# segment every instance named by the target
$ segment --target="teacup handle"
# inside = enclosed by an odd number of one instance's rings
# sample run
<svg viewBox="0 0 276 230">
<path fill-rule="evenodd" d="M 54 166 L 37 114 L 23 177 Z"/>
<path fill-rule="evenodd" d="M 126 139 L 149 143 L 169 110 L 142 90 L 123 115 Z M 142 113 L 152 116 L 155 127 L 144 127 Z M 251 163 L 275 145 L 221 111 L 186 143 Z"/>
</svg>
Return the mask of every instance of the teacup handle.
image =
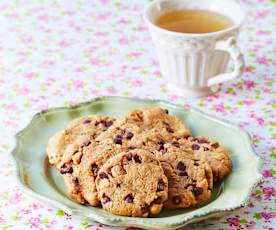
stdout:
<svg viewBox="0 0 276 230">
<path fill-rule="evenodd" d="M 223 82 L 229 81 L 239 77 L 242 75 L 245 64 L 243 55 L 238 47 L 236 43 L 236 39 L 233 37 L 231 37 L 226 40 L 217 41 L 215 45 L 215 49 L 224 51 L 229 52 L 231 58 L 233 59 L 234 63 L 234 69 L 232 72 L 228 73 L 223 73 L 215 76 L 209 79 L 207 83 L 209 87 L 215 85 L 219 84 Z"/>
</svg>

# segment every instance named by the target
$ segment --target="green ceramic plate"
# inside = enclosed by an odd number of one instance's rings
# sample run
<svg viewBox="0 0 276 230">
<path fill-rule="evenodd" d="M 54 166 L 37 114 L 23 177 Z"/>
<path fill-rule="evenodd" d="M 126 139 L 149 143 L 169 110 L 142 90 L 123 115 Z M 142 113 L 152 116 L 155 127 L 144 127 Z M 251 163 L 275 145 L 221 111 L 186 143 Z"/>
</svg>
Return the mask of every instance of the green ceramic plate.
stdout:
<svg viewBox="0 0 276 230">
<path fill-rule="evenodd" d="M 134 226 L 149 229 L 173 229 L 211 217 L 216 217 L 224 215 L 247 204 L 248 198 L 253 188 L 261 179 L 261 174 L 259 173 L 260 161 L 255 154 L 251 146 L 250 139 L 246 132 L 236 126 L 209 116 L 197 110 L 184 108 L 164 101 L 138 100 L 128 98 L 114 97 L 103 97 L 71 107 L 52 109 L 36 114 L 28 126 L 16 135 L 16 146 L 12 153 L 15 159 L 16 173 L 19 183 L 24 191 L 36 198 L 49 203 L 71 214 L 77 214 L 89 217 L 93 220 L 104 224 L 116 226 Z M 175 115 L 182 119 L 189 127 L 194 135 L 206 135 L 213 139 L 219 140 L 222 144 L 230 150 L 233 163 L 233 172 L 228 176 L 224 182 L 215 186 L 212 198 L 209 202 L 193 208 L 181 210 L 164 210 L 159 216 L 152 218 L 137 218 L 118 216 L 113 215 L 100 208 L 80 205 L 69 198 L 66 192 L 62 177 L 57 171 L 48 166 L 47 159 L 45 155 L 45 150 L 48 139 L 56 132 L 62 129 L 72 120 L 78 117 L 90 114 L 99 114 L 117 117 L 123 117 L 129 110 L 141 106 L 160 106 L 169 109 L 170 113 Z"/>
</svg>

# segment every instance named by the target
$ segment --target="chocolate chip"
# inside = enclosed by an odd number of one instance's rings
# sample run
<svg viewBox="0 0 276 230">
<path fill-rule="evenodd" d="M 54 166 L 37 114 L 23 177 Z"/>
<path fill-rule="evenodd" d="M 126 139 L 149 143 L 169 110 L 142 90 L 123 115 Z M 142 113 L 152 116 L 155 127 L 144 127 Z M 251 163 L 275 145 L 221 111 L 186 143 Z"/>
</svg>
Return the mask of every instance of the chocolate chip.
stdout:
<svg viewBox="0 0 276 230">
<path fill-rule="evenodd" d="M 185 171 L 186 170 L 186 166 L 185 165 L 181 160 L 177 165 L 177 169 L 181 171 Z"/>
<path fill-rule="evenodd" d="M 197 141 L 199 143 L 209 143 L 207 140 L 194 137 L 192 140 L 193 141 Z"/>
<path fill-rule="evenodd" d="M 102 200 L 101 199 L 103 205 L 104 204 L 105 204 L 111 201 L 109 197 L 104 194 Z"/>
<path fill-rule="evenodd" d="M 154 200 L 154 204 L 161 204 L 162 202 L 162 200 L 160 196 L 159 198 L 158 198 Z"/>
<path fill-rule="evenodd" d="M 163 151 L 164 149 L 164 145 L 160 144 L 157 144 L 156 149 L 158 151 Z"/>
<path fill-rule="evenodd" d="M 130 154 L 127 155 L 127 160 L 130 161 L 132 160 L 132 155 Z"/>
<path fill-rule="evenodd" d="M 111 127 L 109 126 L 113 125 L 113 121 L 107 121 L 104 123 L 105 127 Z"/>
<path fill-rule="evenodd" d="M 197 196 L 201 195 L 203 192 L 203 188 L 199 187 L 194 187 L 193 190 L 194 195 Z"/>
<path fill-rule="evenodd" d="M 165 141 L 163 140 L 161 140 L 157 143 L 163 145 L 165 144 Z"/>
<path fill-rule="evenodd" d="M 215 141 L 216 142 L 211 143 L 211 146 L 216 149 L 217 148 L 219 147 L 219 143 Z"/>
<path fill-rule="evenodd" d="M 87 120 L 89 119 L 85 120 L 84 119 L 83 124 L 87 124 L 91 123 L 91 120 Z"/>
<path fill-rule="evenodd" d="M 166 130 L 170 133 L 174 133 L 174 130 L 169 126 L 167 126 Z"/>
<path fill-rule="evenodd" d="M 165 150 L 164 146 L 165 142 L 162 140 L 160 140 L 157 144 L 156 148 L 158 152 L 159 151 L 164 151 Z"/>
<path fill-rule="evenodd" d="M 63 174 L 69 173 L 69 174 L 73 173 L 73 168 L 71 164 L 67 164 L 65 163 L 61 166 L 60 171 L 60 173 Z"/>
<path fill-rule="evenodd" d="M 198 166 L 200 165 L 196 162 L 195 161 L 194 166 Z"/>
<path fill-rule="evenodd" d="M 192 146 L 192 150 L 199 150 L 200 148 L 200 146 L 196 144 L 193 144 Z"/>
<path fill-rule="evenodd" d="M 174 141 L 173 140 L 172 145 L 178 148 L 180 147 L 180 145 L 178 141 Z"/>
<path fill-rule="evenodd" d="M 208 151 L 211 150 L 207 147 L 203 147 L 204 151 Z"/>
<path fill-rule="evenodd" d="M 134 199 L 132 195 L 133 194 L 129 194 L 124 198 L 126 199 L 124 199 L 126 203 L 133 203 L 133 199 Z"/>
<path fill-rule="evenodd" d="M 119 188 L 122 186 L 119 184 L 117 184 L 116 187 Z"/>
<path fill-rule="evenodd" d="M 92 142 L 88 140 L 84 142 L 83 145 L 84 146 L 86 147 L 90 145 L 91 143 Z"/>
<path fill-rule="evenodd" d="M 74 178 L 73 181 L 75 184 L 79 184 L 79 182 L 78 178 Z"/>
<path fill-rule="evenodd" d="M 182 171 L 178 174 L 181 176 L 188 176 L 188 175 L 186 171 Z"/>
<path fill-rule="evenodd" d="M 149 211 L 149 206 L 147 204 L 146 206 L 141 208 L 142 213 L 148 213 Z"/>
<path fill-rule="evenodd" d="M 181 200 L 179 196 L 174 196 L 172 199 L 173 204 L 177 205 L 180 204 Z"/>
<path fill-rule="evenodd" d="M 96 172 L 98 167 L 97 164 L 93 163 L 91 166 L 91 170 L 95 175 Z"/>
<path fill-rule="evenodd" d="M 169 113 L 168 109 L 166 109 L 164 110 L 166 114 L 170 114 Z"/>
<path fill-rule="evenodd" d="M 197 141 L 199 142 L 197 143 L 209 143 L 207 140 L 201 139 Z"/>
<path fill-rule="evenodd" d="M 137 148 L 134 146 L 130 146 L 129 149 L 132 150 Z"/>
<path fill-rule="evenodd" d="M 157 185 L 157 192 L 162 191 L 164 191 L 164 182 L 163 181 L 159 181 Z"/>
<path fill-rule="evenodd" d="M 130 140 L 133 136 L 134 134 L 131 132 L 127 132 L 126 138 Z"/>
<path fill-rule="evenodd" d="M 137 155 L 133 155 L 135 156 L 133 157 L 135 162 L 140 164 L 141 162 L 142 164 L 142 158 L 136 154 Z"/>
<path fill-rule="evenodd" d="M 123 135 L 127 132 L 126 131 L 125 129 L 121 129 L 121 135 Z"/>
<path fill-rule="evenodd" d="M 102 179 L 108 179 L 108 177 L 106 173 L 102 172 L 99 174 L 99 178 Z"/>
<path fill-rule="evenodd" d="M 116 135 L 113 139 L 115 144 L 119 144 L 122 145 L 122 136 L 120 135 Z"/>
</svg>

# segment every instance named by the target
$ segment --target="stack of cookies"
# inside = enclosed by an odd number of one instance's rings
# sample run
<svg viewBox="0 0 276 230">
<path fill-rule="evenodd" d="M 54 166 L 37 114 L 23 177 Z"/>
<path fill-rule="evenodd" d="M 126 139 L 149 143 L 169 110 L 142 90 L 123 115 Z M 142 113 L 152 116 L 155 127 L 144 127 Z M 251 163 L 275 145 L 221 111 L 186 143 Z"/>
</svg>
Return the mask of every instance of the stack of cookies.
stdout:
<svg viewBox="0 0 276 230">
<path fill-rule="evenodd" d="M 152 108 L 139 108 L 132 111 L 122 119 L 118 120 L 108 117 L 94 115 L 82 117 L 70 123 L 66 129 L 59 132 L 50 139 L 46 150 L 50 163 L 56 167 L 63 176 L 69 194 L 73 199 L 82 204 L 89 204 L 93 206 L 101 206 L 112 213 L 117 215 L 146 217 L 151 214 L 155 215 L 161 212 L 163 207 L 171 209 L 191 207 L 208 200 L 211 196 L 214 182 L 220 182 L 231 170 L 231 161 L 228 151 L 219 145 L 218 141 L 213 141 L 204 136 L 193 137 L 185 124 L 175 116 L 169 114 L 168 110 L 157 107 Z"/>
</svg>

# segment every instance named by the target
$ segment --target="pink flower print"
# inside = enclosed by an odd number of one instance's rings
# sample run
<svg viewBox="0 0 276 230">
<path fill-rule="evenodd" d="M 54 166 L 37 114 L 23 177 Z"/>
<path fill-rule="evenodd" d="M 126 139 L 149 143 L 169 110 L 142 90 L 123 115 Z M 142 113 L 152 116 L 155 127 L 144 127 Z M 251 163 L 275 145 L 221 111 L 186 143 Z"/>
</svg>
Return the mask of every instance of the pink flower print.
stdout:
<svg viewBox="0 0 276 230">
<path fill-rule="evenodd" d="M 65 11 L 64 14 L 68 16 L 72 16 L 77 13 L 74 11 Z"/>
<path fill-rule="evenodd" d="M 94 65 L 99 66 L 100 65 L 100 61 L 101 61 L 99 57 L 94 57 L 96 58 L 92 58 L 90 62 L 93 66 Z"/>
<path fill-rule="evenodd" d="M 262 64 L 268 66 L 269 64 L 267 59 L 265 58 L 267 57 L 259 57 L 255 60 L 260 64 Z"/>
<path fill-rule="evenodd" d="M 156 67 L 159 67 L 159 62 L 158 61 L 154 59 L 152 62 L 152 65 Z"/>
<path fill-rule="evenodd" d="M 5 109 L 7 110 L 11 110 L 12 111 L 17 109 L 17 108 L 16 104 L 9 104 L 7 105 L 6 105 Z"/>
<path fill-rule="evenodd" d="M 275 195 L 275 191 L 273 187 L 265 187 L 264 189 L 263 187 L 263 192 L 265 195 L 266 199 L 271 198 L 269 197 L 274 197 Z"/>
<path fill-rule="evenodd" d="M 45 67 L 50 67 L 54 65 L 55 64 L 54 61 L 50 60 L 45 60 L 44 62 L 43 60 L 42 66 Z"/>
<path fill-rule="evenodd" d="M 29 209 L 22 209 L 21 212 L 23 214 L 28 214 L 33 212 Z"/>
<path fill-rule="evenodd" d="M 270 170 L 264 170 L 263 172 L 263 176 L 267 178 L 269 177 L 273 177 L 273 175 Z"/>
<path fill-rule="evenodd" d="M 144 81 L 140 80 L 137 79 L 133 81 L 132 84 L 133 87 L 142 87 L 143 86 L 143 82 Z"/>
<path fill-rule="evenodd" d="M 178 99 L 178 96 L 176 95 L 170 95 L 169 98 L 171 101 L 174 101 Z"/>
<path fill-rule="evenodd" d="M 6 97 L 5 94 L 1 94 L 0 92 L 0 100 L 5 98 Z"/>
<path fill-rule="evenodd" d="M 146 31 L 148 29 L 144 26 L 138 26 L 137 29 L 138 31 L 143 32 L 141 31 Z"/>
<path fill-rule="evenodd" d="M 117 90 L 113 87 L 108 87 L 107 90 L 108 93 L 113 94 L 113 95 L 117 93 Z"/>
<path fill-rule="evenodd" d="M 24 95 L 28 95 L 29 94 L 31 90 L 27 87 L 23 87 L 17 90 L 19 91 L 16 91 L 20 94 Z"/>
<path fill-rule="evenodd" d="M 30 72 L 26 73 L 22 76 L 25 78 L 29 80 L 33 79 L 35 75 L 33 72 Z"/>
<path fill-rule="evenodd" d="M 141 52 L 132 52 L 131 55 L 132 57 L 136 58 L 140 56 L 141 56 Z"/>
<path fill-rule="evenodd" d="M 39 14 L 38 19 L 45 22 L 47 22 L 49 18 L 49 16 L 45 14 L 44 15 L 40 15 Z"/>
<path fill-rule="evenodd" d="M 23 37 L 21 38 L 21 42 L 25 44 L 31 44 L 33 41 L 32 37 L 26 36 L 28 37 Z"/>
<path fill-rule="evenodd" d="M 49 107 L 49 105 L 40 105 L 38 108 L 41 110 L 47 110 Z"/>
<path fill-rule="evenodd" d="M 220 112 L 225 113 L 225 108 L 223 103 L 219 103 L 221 104 L 214 105 L 214 108 L 216 112 Z"/>
<path fill-rule="evenodd" d="M 269 34 L 269 32 L 267 31 L 262 30 L 258 30 L 256 33 L 256 35 L 262 36 L 263 34 L 264 36 Z"/>
<path fill-rule="evenodd" d="M 272 89 L 265 87 L 262 88 L 262 89 L 264 93 L 269 93 L 273 94 L 273 93 Z"/>
<path fill-rule="evenodd" d="M 243 103 L 248 106 L 253 105 L 251 104 L 255 103 L 255 101 L 251 99 L 246 99 L 242 101 L 244 102 Z"/>
<path fill-rule="evenodd" d="M 40 208 L 42 206 L 38 203 L 33 203 L 29 206 L 33 209 L 36 210 Z"/>
<path fill-rule="evenodd" d="M 254 72 L 253 71 L 255 67 L 250 66 L 246 66 L 245 68 L 245 72 L 248 73 Z"/>
<path fill-rule="evenodd" d="M 109 0 L 100 0 L 101 4 L 105 5 L 108 4 Z"/>
<path fill-rule="evenodd" d="M 107 34 L 104 32 L 98 31 L 94 34 L 97 36 L 105 36 Z"/>
<path fill-rule="evenodd" d="M 93 94 L 94 96 L 98 96 L 96 97 L 100 96 L 100 95 L 99 91 L 95 89 L 91 89 L 90 91 L 92 95 Z"/>
<path fill-rule="evenodd" d="M 262 19 L 266 17 L 269 13 L 269 11 L 268 10 L 264 10 L 262 11 L 260 10 L 256 12 L 256 19 Z"/>
<path fill-rule="evenodd" d="M 104 13 L 99 13 L 96 17 L 97 20 L 105 20 L 112 14 L 108 12 Z"/>
<path fill-rule="evenodd" d="M 13 194 L 9 200 L 10 203 L 13 204 L 17 204 L 21 201 L 21 197 L 22 195 L 16 192 L 14 195 Z"/>
<path fill-rule="evenodd" d="M 255 87 L 255 82 L 251 80 L 244 80 L 244 84 L 245 84 L 247 90 L 249 90 Z"/>
<path fill-rule="evenodd" d="M 81 67 L 77 67 L 72 70 L 77 73 L 84 72 L 85 70 L 85 69 Z"/>
<path fill-rule="evenodd" d="M 265 123 L 264 119 L 262 118 L 256 118 L 257 122 L 259 125 L 259 126 L 264 127 Z"/>
<path fill-rule="evenodd" d="M 123 24 L 124 25 L 128 24 L 128 21 L 124 19 L 120 19 L 119 21 L 118 19 L 118 24 Z"/>
<path fill-rule="evenodd" d="M 0 225 L 4 225 L 6 223 L 6 219 L 5 221 L 1 216 L 0 219 Z"/>
<path fill-rule="evenodd" d="M 122 37 L 119 39 L 119 43 L 122 45 L 127 45 L 129 42 L 127 38 L 126 37 Z"/>
<path fill-rule="evenodd" d="M 156 77 L 160 77 L 161 76 L 161 72 L 157 70 L 153 72 L 154 76 Z"/>
<path fill-rule="evenodd" d="M 67 230 L 73 230 L 74 229 L 73 226 L 67 226 Z"/>
<path fill-rule="evenodd" d="M 228 218 L 226 219 L 230 227 L 236 226 L 234 227 L 240 227 L 240 223 L 239 218 L 235 217 L 231 218 Z"/>
<path fill-rule="evenodd" d="M 262 212 L 260 213 L 261 215 L 266 221 L 271 219 L 272 218 L 276 217 L 276 213 L 272 212 Z"/>
<path fill-rule="evenodd" d="M 68 48 L 70 45 L 70 43 L 65 41 L 66 40 L 63 40 L 59 42 L 59 46 L 62 48 Z"/>
<path fill-rule="evenodd" d="M 40 217 L 39 219 L 38 217 L 34 218 L 33 217 L 29 219 L 29 224 L 31 228 L 39 228 L 39 227 L 41 223 Z"/>
<path fill-rule="evenodd" d="M 72 82 L 74 87 L 76 87 L 74 88 L 78 90 L 83 88 L 84 86 L 84 82 L 80 80 L 73 80 L 73 82 Z"/>
</svg>

